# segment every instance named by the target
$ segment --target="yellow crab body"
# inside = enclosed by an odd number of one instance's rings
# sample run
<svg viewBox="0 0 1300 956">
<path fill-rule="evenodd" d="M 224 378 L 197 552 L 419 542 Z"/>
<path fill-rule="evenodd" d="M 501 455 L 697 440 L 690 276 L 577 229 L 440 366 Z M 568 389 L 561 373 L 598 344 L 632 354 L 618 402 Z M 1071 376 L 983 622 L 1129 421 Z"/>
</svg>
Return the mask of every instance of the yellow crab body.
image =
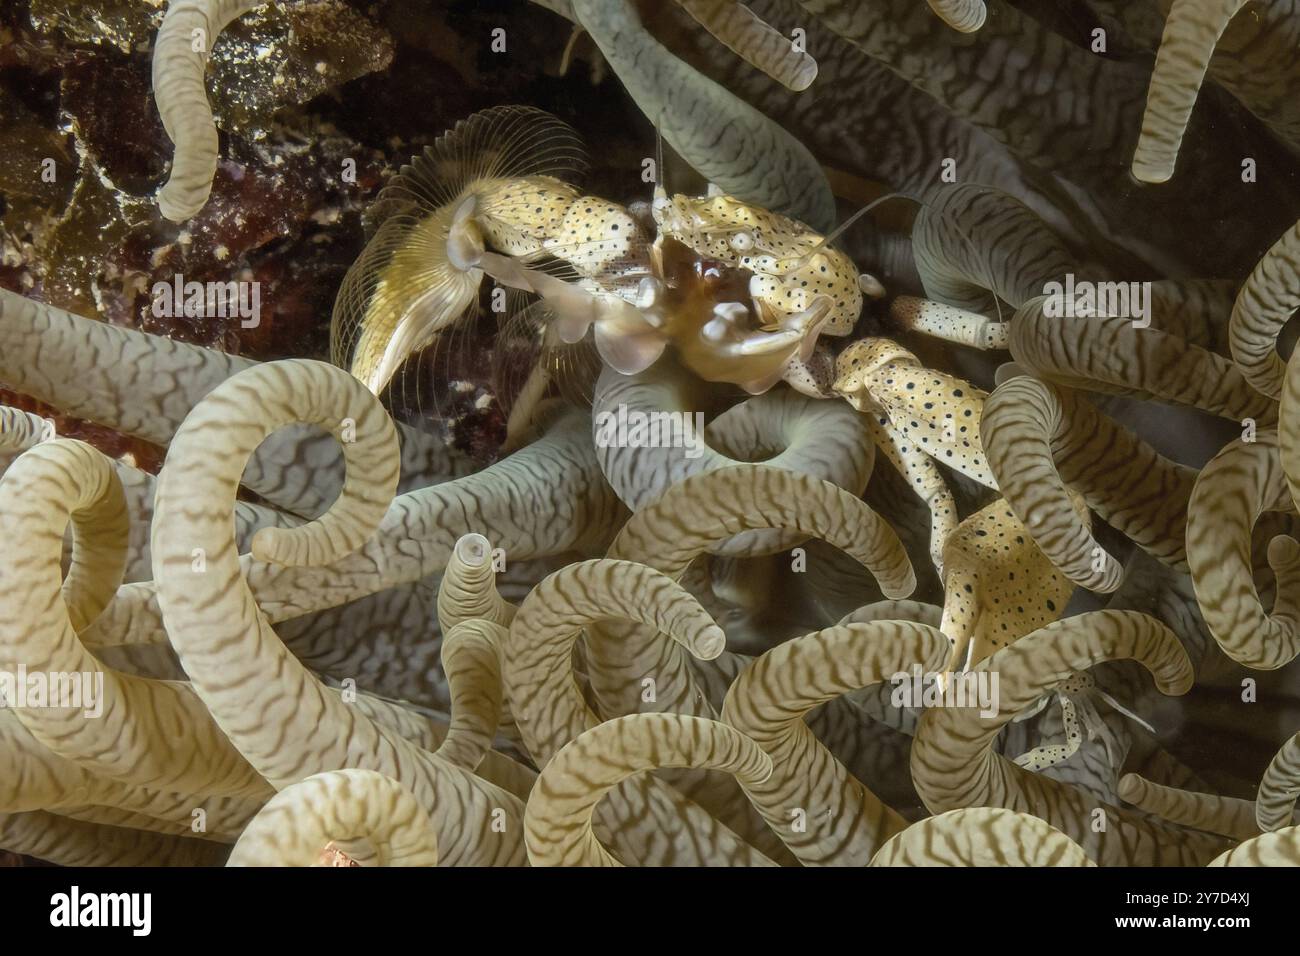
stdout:
<svg viewBox="0 0 1300 956">
<path fill-rule="evenodd" d="M 669 200 L 662 197 L 653 206 L 660 237 L 674 238 L 690 247 L 697 255 L 752 273 L 749 292 L 763 314 L 764 326 L 776 327 L 781 319 L 821 307 L 827 312 L 818 332 L 840 337 L 852 331 L 860 315 L 863 301 L 858 271 L 848 257 L 824 244 L 824 237 L 798 221 L 745 203 L 731 196 L 719 195 L 695 198 L 679 195 Z"/>
</svg>

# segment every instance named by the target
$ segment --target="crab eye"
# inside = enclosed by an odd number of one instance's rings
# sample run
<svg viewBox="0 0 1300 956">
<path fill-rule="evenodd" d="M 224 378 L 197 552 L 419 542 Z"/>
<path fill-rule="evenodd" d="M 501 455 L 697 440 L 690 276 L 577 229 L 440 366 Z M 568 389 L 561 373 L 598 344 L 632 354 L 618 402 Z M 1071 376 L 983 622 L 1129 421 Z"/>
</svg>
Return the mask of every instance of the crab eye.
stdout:
<svg viewBox="0 0 1300 956">
<path fill-rule="evenodd" d="M 733 250 L 740 252 L 745 252 L 751 250 L 754 245 L 754 238 L 749 232 L 738 232 L 730 238 L 729 244 Z"/>
</svg>

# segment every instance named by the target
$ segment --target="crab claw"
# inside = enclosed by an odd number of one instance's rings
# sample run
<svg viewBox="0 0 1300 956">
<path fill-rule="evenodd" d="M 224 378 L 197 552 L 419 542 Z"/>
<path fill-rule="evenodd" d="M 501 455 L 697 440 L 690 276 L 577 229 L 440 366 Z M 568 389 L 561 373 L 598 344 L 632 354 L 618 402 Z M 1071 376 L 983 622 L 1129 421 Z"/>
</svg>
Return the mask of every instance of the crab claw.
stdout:
<svg viewBox="0 0 1300 956">
<path fill-rule="evenodd" d="M 635 307 L 620 299 L 608 296 L 599 303 L 600 316 L 595 323 L 594 339 L 599 354 L 607 365 L 624 375 L 635 375 L 655 363 L 666 348 L 667 340 L 653 323 L 647 320 Z"/>
</svg>

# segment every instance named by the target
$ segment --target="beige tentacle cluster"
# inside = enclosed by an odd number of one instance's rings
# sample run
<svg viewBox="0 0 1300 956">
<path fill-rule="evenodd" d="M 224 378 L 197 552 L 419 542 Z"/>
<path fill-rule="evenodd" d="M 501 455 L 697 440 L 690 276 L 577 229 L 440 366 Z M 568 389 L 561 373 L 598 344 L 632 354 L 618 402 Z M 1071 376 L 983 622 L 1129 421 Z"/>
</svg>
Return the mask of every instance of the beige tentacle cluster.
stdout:
<svg viewBox="0 0 1300 956">
<path fill-rule="evenodd" d="M 274 623 L 340 605 L 441 572 L 458 538 L 475 529 L 490 535 L 515 561 L 605 545 L 622 509 L 600 473 L 589 438 L 589 424 L 578 415 L 563 416 L 542 439 L 480 473 L 403 494 L 391 503 L 377 531 L 358 551 L 321 567 L 291 567 L 259 561 L 254 554 L 240 557 L 240 565 L 261 610 Z M 100 644 L 126 643 L 124 635 L 135 632 L 137 642 L 165 640 L 155 581 L 124 587 L 86 635 Z"/>
<path fill-rule="evenodd" d="M 521 806 L 515 796 L 426 752 L 330 692 L 288 652 L 253 601 L 242 578 L 230 527 L 221 514 L 232 505 L 242 467 L 262 439 L 281 424 L 303 421 L 340 434 L 346 418 L 355 429 L 355 439 L 341 444 L 349 466 L 341 497 L 324 516 L 296 529 L 263 529 L 253 540 L 254 555 L 275 565 L 322 566 L 360 546 L 377 528 L 397 485 L 397 447 L 393 425 L 371 394 L 347 374 L 321 363 L 292 361 L 253 368 L 223 383 L 199 404 L 176 434 L 159 481 L 152 550 L 159 603 L 167 632 L 198 694 L 228 738 L 265 778 L 280 789 L 321 771 L 352 769 L 378 770 L 409 788 L 438 824 L 438 847 L 445 863 L 508 863 L 522 859 Z M 287 750 L 279 744 L 286 734 L 304 743 L 301 749 Z"/>
<path fill-rule="evenodd" d="M 95 687 L 103 713 L 94 720 L 83 716 L 96 705 L 18 707 L 15 712 L 32 734 L 52 751 L 109 778 L 143 787 L 256 797 L 268 795 L 267 785 L 225 737 L 188 685 L 152 680 L 103 668 L 77 635 L 104 608 L 121 576 L 127 535 L 126 513 L 120 485 L 107 459 L 84 443 L 59 439 L 30 448 L 0 479 L 0 493 L 6 502 L 0 524 L 9 540 L 30 542 L 27 560 L 1 563 L 0 578 L 10 613 L 0 616 L 0 643 L 7 659 L 23 663 L 28 670 L 73 675 Z M 73 561 L 65 581 L 61 569 L 63 531 L 70 519 L 73 525 Z"/>
<path fill-rule="evenodd" d="M 71 417 L 85 419 L 158 445 L 167 445 L 184 417 L 205 394 L 235 373 L 256 365 L 245 358 L 86 318 L 0 289 L 0 382 L 58 408 Z M 243 478 L 245 486 L 280 510 L 309 519 L 321 513 L 336 496 L 343 479 L 341 455 L 333 438 L 319 430 L 292 426 L 279 431 L 260 446 Z M 445 447 L 424 433 L 401 427 L 404 490 L 445 480 L 457 471 Z"/>
<path fill-rule="evenodd" d="M 773 527 L 821 539 L 847 552 L 870 571 L 887 597 L 899 598 L 909 595 L 915 586 L 915 574 L 900 541 L 884 520 L 858 498 L 826 482 L 765 465 L 742 465 L 693 476 L 671 487 L 656 503 L 637 512 L 624 526 L 609 549 L 609 557 L 642 562 L 673 578 L 681 576 L 693 560 L 738 531 Z M 591 681 L 600 701 L 611 713 L 679 709 L 702 716 L 715 716 L 698 688 L 686 658 L 674 643 L 647 629 L 618 629 L 603 625 L 589 646 Z M 642 699 L 642 680 L 653 679 L 656 691 L 653 704 Z"/>
<path fill-rule="evenodd" d="M 710 660 L 723 650 L 726 636 L 694 598 L 669 577 L 643 564 L 602 558 L 567 566 L 541 582 L 528 596 L 511 625 L 504 653 L 506 693 L 528 752 L 545 772 L 563 748 L 602 724 L 586 702 L 572 666 L 573 648 L 582 630 L 604 620 L 627 620 L 643 625 L 650 633 L 666 635 L 694 655 Z M 636 861 L 647 865 L 731 863 L 735 865 L 761 865 L 766 859 L 702 811 L 656 780 L 640 778 L 625 781 L 597 810 L 597 820 L 624 862 Z"/>
<path fill-rule="evenodd" d="M 1194 729 L 1206 703 L 1197 696 L 1157 708 L 1142 668 L 1165 696 L 1187 692 L 1196 666 L 1232 682 L 1231 663 L 1278 671 L 1300 654 L 1295 507 L 1300 486 L 1300 358 L 1284 367 L 1277 342 L 1297 303 L 1298 231 L 1286 232 L 1245 279 L 1154 281 L 1148 328 L 1105 310 L 1058 314 L 1051 284 L 1116 268 L 1200 275 L 1157 241 L 1100 242 L 1117 209 L 1067 165 L 1082 124 L 1046 122 L 1048 99 L 1122 103 L 1106 126 L 1132 130 L 1144 80 L 1125 57 L 1088 57 L 1039 19 L 973 0 L 806 2 L 827 76 L 914 85 L 980 128 L 989 157 L 925 194 L 909 238 L 922 297 L 896 296 L 886 321 L 900 331 L 1011 354 L 1025 376 L 881 330 L 863 299 L 884 289 L 836 248 L 836 207 L 811 139 L 769 119 L 741 95 L 798 102 L 818 136 L 853 145 L 847 177 L 930 184 L 930 145 L 881 143 L 883 153 L 922 154 L 912 170 L 860 161 L 856 118 L 820 119 L 843 100 L 786 96 L 813 83 L 818 62 L 740 1 L 678 0 L 681 8 L 740 58 L 753 87 L 710 80 L 655 39 L 632 0 L 548 0 L 583 26 L 643 113 L 714 188 L 625 206 L 578 190 L 585 161 L 576 132 L 537 109 L 501 106 L 469 118 L 394 177 L 366 217 L 369 240 L 335 303 L 333 366 L 298 360 L 262 365 L 80 317 L 0 290 L 0 382 L 58 410 L 169 448 L 159 478 L 50 433 L 39 417 L 0 407 L 0 531 L 16 558 L 0 564 L 0 663 L 87 678 L 101 705 L 30 699 L 0 707 L 0 846 L 67 864 L 398 865 L 912 865 L 1273 864 L 1300 860 L 1294 817 L 1300 737 L 1277 746 L 1254 802 L 1214 794 L 1172 751 L 1174 715 Z M 543 352 L 523 390 L 539 408 L 553 389 L 551 353 L 591 336 L 605 363 L 592 414 L 569 408 L 532 443 L 473 475 L 439 441 L 393 423 L 377 400 L 408 356 L 477 311 L 485 277 L 534 297 Z M 1167 180 L 1206 71 L 1285 139 L 1297 127 L 1287 42 L 1293 11 L 1261 10 L 1256 45 L 1237 0 L 1173 0 L 1132 168 L 1142 181 Z M 176 222 L 199 213 L 210 191 L 219 147 L 202 75 L 215 38 L 252 0 L 171 0 L 154 51 L 154 93 L 176 156 L 158 204 Z M 1199 470 L 1160 456 L 1143 402 L 1205 410 L 1246 430 Z M 877 447 L 929 507 L 931 575 L 913 602 L 915 537 L 871 472 Z M 617 412 L 712 416 L 698 444 L 631 440 L 603 430 Z M 993 96 L 980 56 L 1009 50 L 1060 84 L 1052 96 Z M 1140 549 L 1125 570 L 1093 531 L 1089 508 Z M 1117 594 L 1116 609 L 1063 616 L 1076 586 Z M 972 142 L 938 120 L 922 131 L 933 143 Z M 925 674 L 939 699 L 890 695 Z M 983 705 L 948 697 L 963 686 L 991 690 Z M 716 611 L 727 597 L 749 616 L 741 628 Z M 942 53 L 963 69 L 921 77 Z M 858 330 L 867 336 L 834 353 L 829 339 Z M 1025 187 L 1025 201 L 980 183 Z"/>
<path fill-rule="evenodd" d="M 593 814 L 607 793 L 639 772 L 678 767 L 727 772 L 744 785 L 760 784 L 772 771 L 772 761 L 751 738 L 717 721 L 676 714 L 637 714 L 602 722 L 566 744 L 545 767 L 528 802 L 525 818 L 529 859 L 534 866 L 617 866 L 620 861 L 601 845 L 593 829 Z"/>
<path fill-rule="evenodd" d="M 1168 830 L 1113 806 L 1096 803 L 1079 790 L 1022 769 L 992 750 L 1000 730 L 1020 711 L 1074 673 L 1106 660 L 1134 659 L 1151 672 L 1163 694 L 1184 694 L 1192 683 L 1191 665 L 1173 633 L 1149 616 L 1130 612 L 1097 611 L 1058 621 L 997 652 L 971 674 L 999 675 L 999 695 L 996 716 L 982 716 L 972 706 L 926 709 L 920 724 L 911 754 L 913 778 L 927 807 L 934 813 L 971 806 L 997 806 L 1037 815 L 1080 845 L 1100 865 L 1202 865 L 1221 849 L 1221 840 Z M 1092 826 L 1098 814 L 1106 819 L 1104 829 Z"/>
<path fill-rule="evenodd" d="M 593 405 L 593 430 L 602 471 L 623 502 L 635 512 L 658 500 L 672 485 L 694 475 L 761 459 L 767 467 L 811 475 L 859 496 L 865 488 L 873 465 L 873 445 L 860 417 L 841 405 L 809 399 L 784 389 L 755 397 L 722 413 L 698 434 L 693 412 L 705 398 L 699 383 L 678 367 L 663 361 L 635 377 L 626 377 L 608 369 L 600 376 Z M 713 553 L 733 557 L 753 556 L 782 550 L 798 542 L 793 536 L 771 531 L 755 531 L 736 536 L 719 545 Z M 659 447 L 625 447 L 619 439 L 620 420 L 661 421 L 653 437 Z M 674 416 L 686 416 L 688 434 L 676 435 L 670 428 Z"/>
<path fill-rule="evenodd" d="M 934 627 L 897 620 L 832 627 L 782 644 L 756 659 L 732 683 L 721 718 L 759 744 L 772 760 L 773 772 L 763 780 L 743 787 L 769 824 L 804 865 L 865 865 L 884 842 L 904 827 L 906 821 L 854 777 L 818 740 L 803 719 L 808 711 L 839 696 L 907 674 L 914 665 L 932 673 L 942 667 L 950 649 L 947 639 Z"/>
</svg>

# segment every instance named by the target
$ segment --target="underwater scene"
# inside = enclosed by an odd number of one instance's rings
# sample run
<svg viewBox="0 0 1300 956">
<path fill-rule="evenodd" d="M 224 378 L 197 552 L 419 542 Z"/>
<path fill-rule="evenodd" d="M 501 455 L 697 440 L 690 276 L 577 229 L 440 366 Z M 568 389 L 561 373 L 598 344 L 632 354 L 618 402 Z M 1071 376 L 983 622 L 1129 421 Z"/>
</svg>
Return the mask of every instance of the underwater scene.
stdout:
<svg viewBox="0 0 1300 956">
<path fill-rule="evenodd" d="M 1300 865 L 1300 358 L 1300 0 L 2 0 L 0 26 L 0 867 L 239 867 L 1267 867 Z"/>
</svg>

